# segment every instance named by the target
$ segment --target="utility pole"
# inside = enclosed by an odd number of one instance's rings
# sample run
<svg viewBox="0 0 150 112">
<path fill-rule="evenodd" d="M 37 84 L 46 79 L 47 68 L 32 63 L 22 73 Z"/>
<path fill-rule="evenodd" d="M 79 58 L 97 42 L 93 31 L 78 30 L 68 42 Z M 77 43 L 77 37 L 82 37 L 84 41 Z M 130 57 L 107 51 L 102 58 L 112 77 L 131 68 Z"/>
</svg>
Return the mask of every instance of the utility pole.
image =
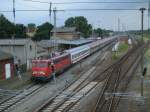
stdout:
<svg viewBox="0 0 150 112">
<path fill-rule="evenodd" d="M 143 8 L 140 8 L 141 14 L 141 32 L 142 42 L 144 42 L 143 36 L 143 32 L 144 22 L 144 11 L 147 9 Z"/>
<path fill-rule="evenodd" d="M 54 37 L 56 37 L 56 6 L 53 11 L 54 15 Z"/>
<path fill-rule="evenodd" d="M 92 25 L 92 38 L 94 38 L 94 22 Z"/>
<path fill-rule="evenodd" d="M 51 18 L 52 6 L 52 2 L 50 2 L 49 9 L 49 14 L 50 24 L 51 22 Z"/>
<path fill-rule="evenodd" d="M 56 43 L 57 45 L 56 40 L 56 13 L 57 11 L 56 6 L 53 10 L 54 16 L 54 41 L 55 39 L 54 44 L 55 44 L 54 47 L 55 45 L 55 49 L 56 51 L 57 47 Z"/>
<path fill-rule="evenodd" d="M 52 9 L 51 11 L 52 7 L 52 2 L 50 2 L 49 9 L 49 19 L 51 24 L 51 15 Z M 49 35 L 50 35 L 51 38 L 51 31 Z"/>
<path fill-rule="evenodd" d="M 12 35 L 12 53 L 15 60 L 15 47 L 14 49 L 15 41 L 15 29 Z M 15 15 L 16 17 L 15 11 L 16 13 L 15 6 L 15 0 L 13 0 L 13 13 L 14 21 L 13 22 L 15 26 Z"/>
<path fill-rule="evenodd" d="M 118 32 L 120 32 L 120 18 L 118 18 Z"/>
<path fill-rule="evenodd" d="M 144 11 L 147 9 L 143 8 L 140 8 L 141 14 L 141 33 L 142 43 L 144 43 L 143 33 L 144 23 Z M 141 73 L 143 72 L 144 68 L 144 50 L 142 50 L 141 61 Z M 144 81 L 143 73 L 141 76 L 141 96 L 143 96 L 143 79 Z"/>
<path fill-rule="evenodd" d="M 150 28 L 150 3 L 149 1 L 148 12 L 148 31 Z"/>
</svg>

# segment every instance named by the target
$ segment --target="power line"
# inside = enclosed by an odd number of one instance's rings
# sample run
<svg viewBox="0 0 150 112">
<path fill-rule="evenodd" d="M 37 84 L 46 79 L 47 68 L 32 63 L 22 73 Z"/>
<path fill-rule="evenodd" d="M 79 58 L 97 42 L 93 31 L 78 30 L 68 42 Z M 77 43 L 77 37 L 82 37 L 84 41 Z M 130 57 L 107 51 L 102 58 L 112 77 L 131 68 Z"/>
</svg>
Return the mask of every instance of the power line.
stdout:
<svg viewBox="0 0 150 112">
<path fill-rule="evenodd" d="M 58 3 L 52 3 L 55 4 L 110 4 L 108 3 L 117 4 L 131 4 L 129 3 L 133 4 L 146 3 L 148 2 L 60 2 Z"/>
<path fill-rule="evenodd" d="M 148 3 L 148 1 L 142 1 L 128 2 L 91 2 L 85 1 L 83 2 L 53 2 L 52 4 L 107 4 L 111 3 L 116 4 L 137 4 L 144 3 Z M 26 1 L 33 2 L 44 3 L 51 4 L 49 2 L 46 2 L 34 0 L 23 0 Z"/>
<path fill-rule="evenodd" d="M 98 8 L 96 9 L 64 9 L 64 11 L 100 11 L 107 10 L 105 11 L 109 10 L 107 11 L 114 10 L 140 10 L 138 9 L 131 9 L 127 8 L 129 9 L 125 8 L 126 9 L 120 8 L 111 8 L 113 9 L 109 8 L 108 9 L 104 8 L 99 8 L 101 9 Z"/>
<path fill-rule="evenodd" d="M 107 9 L 106 8 L 102 9 L 61 9 L 56 11 L 61 11 L 59 12 L 63 11 L 61 12 L 66 11 L 116 11 L 114 10 L 119 11 L 127 10 L 130 11 L 137 11 L 140 9 L 132 9 L 134 8 L 131 9 L 127 8 L 129 9 L 125 8 L 126 9 L 120 8 L 121 9 L 117 8 L 115 8 L 109 9 L 111 8 Z M 39 12 L 37 11 L 41 12 L 45 12 L 50 11 L 47 9 L 33 9 L 29 10 L 31 9 L 24 10 L 18 9 L 20 10 L 15 10 L 15 12 Z M 13 12 L 13 10 L 1 10 L 0 12 Z M 51 10 L 51 11 L 55 11 L 53 10 Z"/>
<path fill-rule="evenodd" d="M 45 9 L 41 10 L 43 9 L 37 10 L 39 9 L 35 10 L 29 10 L 31 9 L 27 10 L 16 10 L 16 12 L 40 12 L 38 11 L 42 12 L 46 12 L 50 10 Z M 0 12 L 14 12 L 11 10 L 2 10 L 4 11 L 1 10 Z M 64 10 L 60 10 L 58 11 L 62 11 Z M 52 9 L 51 11 L 53 11 Z"/>
<path fill-rule="evenodd" d="M 50 2 L 45 2 L 39 1 L 29 0 L 25 0 L 23 1 L 34 2 L 43 3 L 50 4 Z"/>
</svg>

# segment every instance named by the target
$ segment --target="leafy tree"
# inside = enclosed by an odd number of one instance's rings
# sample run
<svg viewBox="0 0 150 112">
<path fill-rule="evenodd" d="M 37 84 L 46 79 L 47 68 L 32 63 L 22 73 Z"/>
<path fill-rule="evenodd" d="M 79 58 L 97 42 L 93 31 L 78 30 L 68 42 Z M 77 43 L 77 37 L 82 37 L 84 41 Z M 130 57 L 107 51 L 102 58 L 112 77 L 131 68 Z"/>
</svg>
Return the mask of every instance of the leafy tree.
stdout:
<svg viewBox="0 0 150 112">
<path fill-rule="evenodd" d="M 94 28 L 94 33 L 97 34 L 98 37 L 103 37 L 101 38 L 109 36 L 109 33 L 113 31 L 111 31 L 99 28 L 95 29 Z"/>
<path fill-rule="evenodd" d="M 98 37 L 102 37 L 103 35 L 103 30 L 100 28 L 98 28 L 94 30 L 94 33 L 97 34 Z"/>
<path fill-rule="evenodd" d="M 36 25 L 33 23 L 29 23 L 27 27 L 28 27 L 29 32 L 34 32 L 36 29 Z"/>
<path fill-rule="evenodd" d="M 75 19 L 72 17 L 68 18 L 65 22 L 65 26 L 70 27 L 74 27 L 75 25 Z"/>
<path fill-rule="evenodd" d="M 113 31 L 103 29 L 103 32 L 102 37 L 106 37 L 110 35 L 108 34 Z"/>
<path fill-rule="evenodd" d="M 14 34 L 15 38 L 25 38 L 26 36 L 26 27 L 22 24 L 17 24 L 15 25 L 8 20 L 8 19 L 3 16 L 5 15 L 0 15 L 0 38 L 4 39 L 9 38 L 11 38 Z"/>
<path fill-rule="evenodd" d="M 26 27 L 22 24 L 16 24 L 15 27 L 15 37 L 18 38 L 26 38 Z"/>
<path fill-rule="evenodd" d="M 45 23 L 44 23 L 41 25 L 37 27 L 37 31 L 34 37 L 33 36 L 33 40 L 35 40 L 39 41 L 43 39 L 50 39 L 50 33 L 53 28 L 53 25 L 47 22 Z"/>
<path fill-rule="evenodd" d="M 4 39 L 7 38 L 11 38 L 15 31 L 15 28 L 14 24 L 11 23 L 8 19 L 3 16 L 5 15 L 0 15 L 0 38 Z"/>
<path fill-rule="evenodd" d="M 76 30 L 82 33 L 80 34 L 84 37 L 89 37 L 92 32 L 92 27 L 89 23 L 88 25 L 88 22 L 86 18 L 82 16 L 77 16 L 79 17 L 76 17 L 72 18 L 74 17 L 68 18 L 65 22 L 65 26 L 68 27 L 75 27 L 78 29 Z"/>
</svg>

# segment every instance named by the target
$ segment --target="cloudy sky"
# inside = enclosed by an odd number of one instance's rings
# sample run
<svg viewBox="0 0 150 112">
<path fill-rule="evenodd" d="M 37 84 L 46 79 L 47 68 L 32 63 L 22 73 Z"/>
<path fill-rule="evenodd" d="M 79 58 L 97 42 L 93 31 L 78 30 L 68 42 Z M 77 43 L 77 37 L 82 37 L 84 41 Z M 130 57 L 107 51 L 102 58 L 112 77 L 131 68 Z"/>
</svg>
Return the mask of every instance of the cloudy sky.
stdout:
<svg viewBox="0 0 150 112">
<path fill-rule="evenodd" d="M 57 26 L 63 26 L 66 19 L 73 16 L 84 16 L 88 19 L 89 23 L 93 25 L 95 27 L 101 27 L 107 29 L 113 30 L 117 30 L 118 28 L 118 18 L 120 18 L 121 28 L 123 30 L 127 29 L 128 30 L 133 30 L 140 29 L 140 23 L 141 15 L 140 11 L 131 11 L 128 10 L 124 11 L 78 11 L 80 12 L 74 11 L 69 11 L 57 12 Z M 128 8 L 138 9 L 142 7 L 148 8 L 148 3 L 128 4 L 123 4 L 119 3 L 115 4 L 110 3 L 108 4 L 58 4 L 54 4 L 52 8 L 57 7 L 58 10 L 65 9 L 89 9 L 99 8 L 97 9 L 106 8 L 125 8 L 129 9 Z M 49 15 L 48 17 L 49 12 L 16 12 L 16 23 L 24 23 L 22 24 L 34 23 L 38 25 L 42 24 L 44 22 L 49 21 Z M 49 8 L 49 4 L 43 3 L 31 2 L 23 0 L 16 0 L 16 10 L 23 9 L 31 9 L 35 10 L 46 9 L 48 10 Z M 150 1 L 150 0 L 51 0 L 51 2 L 85 2 L 83 1 L 90 2 L 134 2 L 138 1 L 141 2 L 146 1 L 144 2 Z M 0 3 L 0 11 L 8 10 L 12 10 L 13 5 L 12 1 L 14 0 L 1 0 Z M 9 20 L 13 21 L 13 13 L 11 12 L 0 12 L 1 13 L 5 15 Z M 145 14 L 144 19 L 145 30 L 147 28 L 148 24 L 148 14 L 146 10 Z M 50 2 L 50 0 L 37 0 L 39 1 L 43 1 Z M 53 23 L 53 18 L 52 20 L 52 25 Z"/>
</svg>

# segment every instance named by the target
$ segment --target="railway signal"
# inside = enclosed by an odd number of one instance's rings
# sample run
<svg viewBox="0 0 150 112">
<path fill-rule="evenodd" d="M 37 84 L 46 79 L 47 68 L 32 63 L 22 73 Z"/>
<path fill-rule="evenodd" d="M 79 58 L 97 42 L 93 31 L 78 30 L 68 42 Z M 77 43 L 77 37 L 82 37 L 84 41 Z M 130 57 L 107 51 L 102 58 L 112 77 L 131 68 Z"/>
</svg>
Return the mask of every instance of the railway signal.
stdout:
<svg viewBox="0 0 150 112">
<path fill-rule="evenodd" d="M 145 76 L 147 71 L 147 70 L 146 66 L 143 71 L 142 76 Z"/>
<path fill-rule="evenodd" d="M 141 96 L 143 96 L 143 81 L 144 77 L 143 76 L 145 75 L 146 71 L 147 70 L 143 68 L 144 64 L 144 51 L 143 49 L 142 53 L 141 57 L 142 55 L 141 60 L 141 70 L 143 73 L 141 76 Z M 147 9 L 143 8 L 140 8 L 141 14 L 141 32 L 142 42 L 144 43 L 143 33 L 144 23 L 144 11 Z"/>
<path fill-rule="evenodd" d="M 146 66 L 143 70 L 141 77 L 141 95 L 142 97 L 144 93 L 143 92 L 144 87 L 143 83 L 144 77 L 146 74 L 147 70 Z"/>
</svg>

